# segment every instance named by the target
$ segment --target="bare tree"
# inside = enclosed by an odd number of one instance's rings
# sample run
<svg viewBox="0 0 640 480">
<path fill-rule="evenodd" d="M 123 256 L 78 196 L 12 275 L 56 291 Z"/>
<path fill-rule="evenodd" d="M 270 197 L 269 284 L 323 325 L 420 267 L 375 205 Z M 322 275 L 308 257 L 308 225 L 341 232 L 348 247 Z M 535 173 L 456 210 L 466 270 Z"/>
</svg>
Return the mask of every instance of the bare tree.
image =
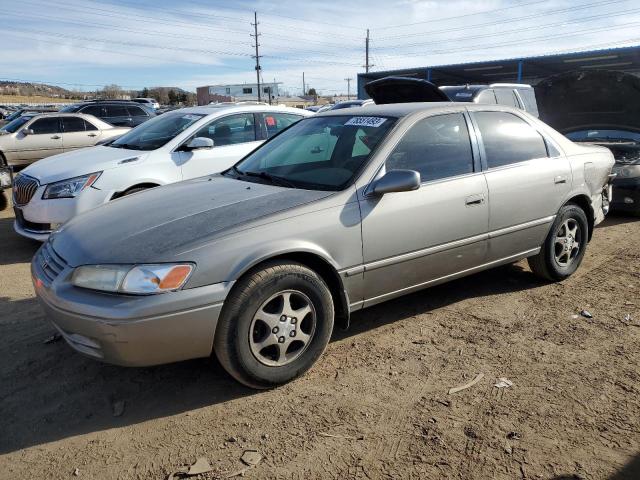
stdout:
<svg viewBox="0 0 640 480">
<path fill-rule="evenodd" d="M 121 98 L 123 93 L 122 89 L 119 85 L 115 84 L 111 84 L 105 86 L 100 93 L 103 98 L 108 99 L 117 99 Z"/>
</svg>

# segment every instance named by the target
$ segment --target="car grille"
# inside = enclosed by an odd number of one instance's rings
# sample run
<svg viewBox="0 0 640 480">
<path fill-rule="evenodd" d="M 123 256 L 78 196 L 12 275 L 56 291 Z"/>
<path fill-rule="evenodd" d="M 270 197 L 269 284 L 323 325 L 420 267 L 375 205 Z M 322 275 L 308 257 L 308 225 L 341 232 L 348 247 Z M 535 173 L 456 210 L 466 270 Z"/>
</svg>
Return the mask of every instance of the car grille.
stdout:
<svg viewBox="0 0 640 480">
<path fill-rule="evenodd" d="M 19 206 L 26 205 L 32 198 L 39 186 L 38 181 L 30 177 L 23 175 L 18 175 L 14 181 L 13 190 L 13 194 L 14 204 Z"/>
<path fill-rule="evenodd" d="M 46 242 L 37 253 L 34 262 L 40 274 L 39 277 L 44 281 L 49 284 L 54 281 L 67 266 L 67 264 L 53 249 L 50 242 Z"/>
</svg>

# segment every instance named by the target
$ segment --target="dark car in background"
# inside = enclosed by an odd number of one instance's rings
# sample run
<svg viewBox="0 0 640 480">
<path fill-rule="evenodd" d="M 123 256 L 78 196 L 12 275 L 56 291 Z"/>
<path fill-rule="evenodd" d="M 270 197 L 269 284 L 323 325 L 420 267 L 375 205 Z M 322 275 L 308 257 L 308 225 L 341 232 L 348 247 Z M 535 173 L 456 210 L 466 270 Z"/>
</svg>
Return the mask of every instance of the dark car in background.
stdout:
<svg viewBox="0 0 640 480">
<path fill-rule="evenodd" d="M 625 212 L 640 215 L 640 78 L 617 71 L 599 70 L 587 72 L 573 72 L 549 77 L 535 86 L 540 108 L 540 118 L 574 142 L 604 146 L 610 149 L 616 161 L 613 171 L 617 176 L 613 181 L 613 197 L 610 208 L 614 211 Z"/>
<path fill-rule="evenodd" d="M 54 112 L 59 111 L 55 108 L 49 108 L 34 107 L 30 108 L 21 108 L 16 110 L 12 113 L 6 116 L 4 119 L 0 120 L 0 126 L 7 124 L 23 115 L 30 113 L 36 114 L 39 113 L 43 113 Z"/>
<path fill-rule="evenodd" d="M 99 100 L 80 103 L 68 106 L 60 110 L 63 113 L 80 113 L 92 115 L 114 126 L 135 127 L 156 116 L 155 112 L 152 111 L 141 104 L 131 101 L 105 100 Z"/>
</svg>

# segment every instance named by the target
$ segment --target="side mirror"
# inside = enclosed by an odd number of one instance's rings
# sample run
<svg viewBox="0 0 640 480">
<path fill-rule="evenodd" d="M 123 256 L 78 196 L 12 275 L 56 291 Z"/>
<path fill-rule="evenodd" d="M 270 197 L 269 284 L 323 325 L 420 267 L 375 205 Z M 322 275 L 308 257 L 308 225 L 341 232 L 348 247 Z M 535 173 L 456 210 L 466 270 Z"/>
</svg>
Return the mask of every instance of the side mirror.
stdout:
<svg viewBox="0 0 640 480">
<path fill-rule="evenodd" d="M 33 135 L 34 133 L 34 131 L 32 129 L 28 128 L 23 128 L 21 131 L 21 133 L 25 136 L 29 135 Z"/>
<path fill-rule="evenodd" d="M 382 177 L 376 181 L 373 187 L 373 193 L 376 195 L 383 195 L 387 193 L 412 191 L 420 188 L 421 182 L 420 174 L 416 171 L 412 170 L 390 170 Z"/>
<path fill-rule="evenodd" d="M 190 151 L 202 149 L 210 149 L 214 147 L 214 142 L 212 139 L 205 137 L 195 137 L 185 146 L 185 150 Z"/>
</svg>

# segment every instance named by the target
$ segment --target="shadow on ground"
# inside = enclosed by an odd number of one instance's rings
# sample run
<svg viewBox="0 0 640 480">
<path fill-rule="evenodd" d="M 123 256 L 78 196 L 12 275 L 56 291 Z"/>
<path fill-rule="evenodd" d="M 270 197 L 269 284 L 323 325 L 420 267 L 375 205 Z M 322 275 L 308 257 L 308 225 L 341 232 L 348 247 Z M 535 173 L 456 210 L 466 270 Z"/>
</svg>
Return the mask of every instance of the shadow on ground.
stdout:
<svg viewBox="0 0 640 480">
<path fill-rule="evenodd" d="M 256 392 L 239 385 L 225 373 L 214 358 L 191 361 L 149 368 L 124 368 L 99 363 L 75 353 L 61 340 L 51 343 L 44 343 L 54 332 L 46 322 L 35 299 L 13 301 L 0 297 L 0 312 L 4 312 L 0 324 L 0 337 L 7 339 L 0 346 L 0 402 L 3 412 L 0 418 L 0 454 L 81 434 L 134 424 L 152 419 L 174 415 L 203 407 L 212 407 Z M 530 272 L 518 266 L 507 266 L 465 278 L 374 307 L 355 315 L 349 331 L 335 331 L 334 341 L 356 335 L 389 323 L 452 304 L 468 297 L 494 295 L 542 285 Z M 113 417 L 113 404 L 122 400 L 127 402 L 125 415 Z"/>
<path fill-rule="evenodd" d="M 0 218 L 0 265 L 6 265 L 30 262 L 37 249 L 40 247 L 41 243 L 30 239 L 21 237 L 14 231 L 13 227 L 14 217 L 9 218 Z"/>
</svg>

